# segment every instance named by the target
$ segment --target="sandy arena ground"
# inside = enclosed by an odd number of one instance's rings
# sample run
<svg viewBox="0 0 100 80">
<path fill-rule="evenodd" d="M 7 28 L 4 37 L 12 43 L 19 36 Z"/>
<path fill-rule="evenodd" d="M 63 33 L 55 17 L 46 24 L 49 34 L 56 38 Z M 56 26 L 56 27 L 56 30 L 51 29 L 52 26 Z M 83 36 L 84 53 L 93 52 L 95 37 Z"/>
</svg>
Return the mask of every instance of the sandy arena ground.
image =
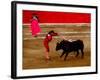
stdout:
<svg viewBox="0 0 100 80">
<path fill-rule="evenodd" d="M 63 40 L 60 38 L 54 38 L 50 44 L 49 43 L 50 47 L 50 51 L 49 56 L 50 54 L 51 60 L 47 62 L 46 61 L 44 56 L 45 50 L 43 44 L 43 39 L 41 38 L 37 38 L 39 37 L 43 37 L 46 35 L 44 34 L 40 35 L 36 38 L 32 37 L 31 32 L 30 34 L 30 30 L 28 26 L 23 26 L 23 69 L 32 69 L 47 68 L 51 68 L 68 67 L 77 67 L 90 66 L 91 64 L 91 55 L 90 48 L 91 50 L 90 44 L 91 40 L 90 42 L 90 27 L 88 26 L 83 26 L 85 25 L 81 26 L 83 25 L 77 27 L 77 25 L 69 27 L 70 26 L 64 25 L 42 25 L 45 27 L 42 27 L 42 32 L 40 33 L 44 33 L 47 32 L 51 30 L 53 30 L 59 33 L 60 32 L 74 32 L 70 34 L 60 34 L 63 35 L 67 38 L 65 39 L 75 39 L 73 40 L 79 39 L 83 40 L 85 46 L 84 51 L 84 57 L 82 60 L 81 55 L 80 53 L 78 57 L 75 57 L 76 53 L 73 52 L 69 53 L 69 54 L 66 61 L 62 60 L 64 59 L 64 55 L 61 59 L 59 56 L 60 56 L 62 52 L 61 50 L 59 51 L 55 51 L 56 44 L 57 42 Z M 82 32 L 89 32 L 87 33 L 80 33 Z M 51 26 L 57 26 L 55 27 L 49 27 Z M 64 27 L 61 27 L 62 26 Z M 76 32 L 78 33 L 75 33 Z"/>
</svg>

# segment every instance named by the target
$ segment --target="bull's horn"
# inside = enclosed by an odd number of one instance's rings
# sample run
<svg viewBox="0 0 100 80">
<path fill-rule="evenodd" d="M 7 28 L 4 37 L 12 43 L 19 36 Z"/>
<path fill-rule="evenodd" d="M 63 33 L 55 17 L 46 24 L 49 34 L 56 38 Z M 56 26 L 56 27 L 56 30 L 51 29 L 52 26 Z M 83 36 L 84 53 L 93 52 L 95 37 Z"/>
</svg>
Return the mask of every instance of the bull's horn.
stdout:
<svg viewBox="0 0 100 80">
<path fill-rule="evenodd" d="M 60 43 L 60 41 L 57 41 L 57 43 Z"/>
<path fill-rule="evenodd" d="M 57 41 L 57 44 L 61 42 L 59 41 Z"/>
</svg>

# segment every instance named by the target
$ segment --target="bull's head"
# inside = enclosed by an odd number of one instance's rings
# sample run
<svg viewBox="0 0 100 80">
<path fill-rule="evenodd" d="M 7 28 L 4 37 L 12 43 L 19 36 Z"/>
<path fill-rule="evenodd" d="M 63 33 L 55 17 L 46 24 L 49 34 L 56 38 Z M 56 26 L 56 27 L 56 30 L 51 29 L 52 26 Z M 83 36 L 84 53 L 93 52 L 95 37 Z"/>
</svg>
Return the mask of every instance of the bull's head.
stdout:
<svg viewBox="0 0 100 80">
<path fill-rule="evenodd" d="M 61 46 L 59 42 L 57 42 L 56 49 L 56 51 L 61 49 Z"/>
</svg>

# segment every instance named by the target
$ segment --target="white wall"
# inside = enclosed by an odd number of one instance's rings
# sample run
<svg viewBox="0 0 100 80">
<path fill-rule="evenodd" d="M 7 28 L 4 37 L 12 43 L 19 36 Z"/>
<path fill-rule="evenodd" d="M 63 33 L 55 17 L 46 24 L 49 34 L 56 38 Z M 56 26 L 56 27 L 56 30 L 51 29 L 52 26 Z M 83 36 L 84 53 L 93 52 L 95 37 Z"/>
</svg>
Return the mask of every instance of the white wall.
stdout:
<svg viewBox="0 0 100 80">
<path fill-rule="evenodd" d="M 11 58 L 11 47 L 10 49 L 11 45 L 11 20 L 10 7 L 11 9 L 10 3 L 11 3 L 10 1 L 12 0 L 1 0 L 0 5 L 0 80 L 11 80 L 10 75 L 10 73 L 11 69 L 10 71 L 11 60 L 10 62 Z M 92 5 L 98 5 L 100 4 L 100 0 L 23 0 L 26 1 L 45 2 L 53 3 L 57 3 L 72 4 L 77 4 Z M 100 80 L 100 72 L 99 74 L 85 75 L 70 76 L 56 77 L 42 78 L 42 80 L 57 80 L 55 79 L 62 80 Z M 41 80 L 41 78 L 35 78 L 34 80 Z M 99 30 L 100 30 L 100 26 L 98 26 L 98 30 Z M 99 22 L 100 20 L 100 16 L 98 16 L 99 18 Z M 34 79 L 26 79 L 28 80 L 32 80 Z M 100 36 L 99 39 L 98 41 L 100 41 Z M 100 57 L 100 53 L 99 55 L 97 56 Z M 100 58 L 99 59 L 98 61 L 100 61 Z M 100 35 L 100 32 L 98 31 L 99 33 Z M 100 10 L 99 13 L 100 15 Z M 99 66 L 100 68 L 100 63 Z M 98 51 L 100 52 L 100 50 Z M 99 43 L 100 45 L 100 42 Z"/>
</svg>

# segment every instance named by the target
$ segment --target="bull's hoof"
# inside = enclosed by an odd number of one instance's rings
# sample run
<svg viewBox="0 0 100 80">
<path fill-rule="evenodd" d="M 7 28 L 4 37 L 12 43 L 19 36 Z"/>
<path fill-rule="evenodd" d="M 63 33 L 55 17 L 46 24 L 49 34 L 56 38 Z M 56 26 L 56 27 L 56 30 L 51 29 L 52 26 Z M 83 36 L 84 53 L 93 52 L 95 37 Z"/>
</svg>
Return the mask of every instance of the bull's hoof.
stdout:
<svg viewBox="0 0 100 80">
<path fill-rule="evenodd" d="M 85 58 L 83 57 L 82 55 L 81 59 Z"/>
<path fill-rule="evenodd" d="M 63 60 L 66 61 L 66 59 Z"/>
<path fill-rule="evenodd" d="M 74 56 L 77 57 L 78 57 L 78 55 Z"/>
</svg>

